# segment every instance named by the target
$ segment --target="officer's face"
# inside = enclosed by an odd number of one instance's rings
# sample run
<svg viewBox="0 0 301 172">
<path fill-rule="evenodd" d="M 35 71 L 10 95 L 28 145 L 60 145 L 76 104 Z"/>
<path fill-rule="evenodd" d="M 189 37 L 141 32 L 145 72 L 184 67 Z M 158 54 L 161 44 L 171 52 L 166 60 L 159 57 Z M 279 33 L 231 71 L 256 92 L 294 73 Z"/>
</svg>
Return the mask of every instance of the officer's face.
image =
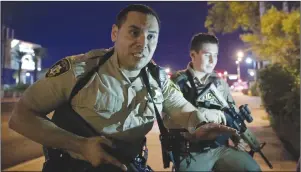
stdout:
<svg viewBox="0 0 301 172">
<path fill-rule="evenodd" d="M 217 62 L 218 50 L 218 45 L 216 44 L 208 43 L 204 43 L 201 48 L 199 52 L 193 51 L 190 52 L 190 56 L 191 56 L 194 69 L 195 70 L 202 72 L 209 73 L 213 72 Z"/>
<path fill-rule="evenodd" d="M 111 37 L 113 42 L 115 42 L 115 50 L 117 53 L 120 66 L 126 69 L 131 70 L 138 70 L 144 67 L 151 59 L 153 55 L 157 45 L 158 40 L 159 28 L 158 22 L 154 16 L 146 14 L 139 12 L 129 12 L 124 23 L 123 23 L 119 29 L 116 25 L 113 25 Z"/>
</svg>

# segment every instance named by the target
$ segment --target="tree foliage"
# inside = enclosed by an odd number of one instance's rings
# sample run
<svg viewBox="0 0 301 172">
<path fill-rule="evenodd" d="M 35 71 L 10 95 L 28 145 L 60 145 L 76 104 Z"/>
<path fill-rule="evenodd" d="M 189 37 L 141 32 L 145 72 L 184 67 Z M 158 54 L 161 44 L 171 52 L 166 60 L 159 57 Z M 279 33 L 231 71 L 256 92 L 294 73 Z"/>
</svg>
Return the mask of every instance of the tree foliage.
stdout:
<svg viewBox="0 0 301 172">
<path fill-rule="evenodd" d="M 286 12 L 279 10 L 272 6 L 266 12 L 261 18 L 259 14 L 258 2 L 210 2 L 211 7 L 208 12 L 208 15 L 206 19 L 205 26 L 210 32 L 217 33 L 230 33 L 238 29 L 242 29 L 245 33 L 240 35 L 242 41 L 246 43 L 259 60 L 269 60 L 273 63 L 295 64 L 297 58 L 300 58 L 300 13 L 299 9 L 295 9 L 289 12 Z"/>
<path fill-rule="evenodd" d="M 258 32 L 259 30 L 260 19 L 259 16 L 258 3 L 256 2 L 211 2 L 207 3 L 212 7 L 208 10 L 208 15 L 205 22 L 205 27 L 208 28 L 209 32 L 228 33 L 230 33 L 238 29 L 242 29 L 246 31 Z"/>
</svg>

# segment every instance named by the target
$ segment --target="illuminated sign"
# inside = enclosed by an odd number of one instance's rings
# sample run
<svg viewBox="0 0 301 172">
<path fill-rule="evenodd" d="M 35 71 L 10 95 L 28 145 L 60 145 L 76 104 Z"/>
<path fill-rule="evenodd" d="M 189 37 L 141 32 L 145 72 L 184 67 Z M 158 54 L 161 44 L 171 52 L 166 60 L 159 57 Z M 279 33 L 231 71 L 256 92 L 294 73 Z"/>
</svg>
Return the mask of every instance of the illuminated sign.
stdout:
<svg viewBox="0 0 301 172">
<path fill-rule="evenodd" d="M 19 69 L 19 65 L 18 61 L 21 60 L 22 64 L 21 69 L 26 70 L 34 70 L 36 65 L 38 69 L 40 72 L 41 68 L 41 59 L 38 59 L 37 63 L 39 64 L 35 65 L 33 58 L 35 56 L 34 51 L 34 49 L 38 48 L 42 48 L 41 45 L 36 44 L 15 39 L 11 39 L 6 42 L 5 55 L 4 60 L 5 58 L 5 68 L 17 70 Z M 21 52 L 23 53 L 23 57 L 17 57 L 21 55 L 22 54 L 17 52 Z"/>
<path fill-rule="evenodd" d="M 27 54 L 23 56 L 21 60 L 22 61 L 22 65 L 21 68 L 27 70 L 34 70 L 35 68 L 35 62 L 33 60 L 33 56 L 29 54 Z"/>
<path fill-rule="evenodd" d="M 228 77 L 230 80 L 237 80 L 238 78 L 238 76 L 234 74 L 229 74 Z"/>
</svg>

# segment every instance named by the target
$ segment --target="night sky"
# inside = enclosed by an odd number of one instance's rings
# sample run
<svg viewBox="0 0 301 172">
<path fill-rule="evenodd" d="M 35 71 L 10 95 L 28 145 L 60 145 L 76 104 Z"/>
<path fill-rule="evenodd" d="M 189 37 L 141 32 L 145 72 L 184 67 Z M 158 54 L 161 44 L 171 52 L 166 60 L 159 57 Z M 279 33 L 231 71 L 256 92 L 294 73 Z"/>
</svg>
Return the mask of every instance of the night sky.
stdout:
<svg viewBox="0 0 301 172">
<path fill-rule="evenodd" d="M 115 18 L 118 12 L 127 5 L 134 3 L 139 3 L 148 5 L 154 9 L 159 15 L 161 22 L 161 27 L 158 46 L 154 56 L 155 61 L 162 66 L 170 65 L 175 70 L 186 68 L 186 66 L 190 59 L 188 52 L 189 44 L 191 38 L 195 33 L 202 32 L 207 32 L 207 29 L 203 26 L 208 12 L 207 2 L 137 2 L 92 2 L 1 2 L 2 14 L 2 24 L 6 24 L 15 29 L 15 38 L 26 41 L 39 44 L 48 49 L 49 57 L 43 60 L 42 65 L 44 69 L 49 67 L 58 60 L 66 56 L 77 54 L 89 51 L 90 49 L 111 47 L 113 45 L 110 39 L 111 26 L 115 23 Z M 243 42 L 239 39 L 239 31 L 234 33 L 223 35 L 217 34 L 220 44 L 219 60 L 216 69 L 219 70 L 226 70 L 230 73 L 236 74 L 235 53 L 244 46 Z M 241 69 L 243 77 L 247 75 L 247 66 L 243 64 Z"/>
</svg>

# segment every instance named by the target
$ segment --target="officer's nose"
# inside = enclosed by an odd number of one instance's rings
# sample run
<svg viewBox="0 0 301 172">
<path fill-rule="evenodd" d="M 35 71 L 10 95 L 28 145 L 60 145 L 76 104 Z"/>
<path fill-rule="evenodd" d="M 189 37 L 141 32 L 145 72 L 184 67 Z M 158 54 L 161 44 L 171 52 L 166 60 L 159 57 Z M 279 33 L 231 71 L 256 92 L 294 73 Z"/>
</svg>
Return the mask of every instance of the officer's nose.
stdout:
<svg viewBox="0 0 301 172">
<path fill-rule="evenodd" d="M 213 55 L 210 55 L 209 58 L 209 62 L 212 63 L 213 63 L 214 59 L 213 61 Z"/>
<path fill-rule="evenodd" d="M 144 50 L 147 46 L 148 41 L 147 43 L 148 40 L 146 39 L 146 35 L 145 34 L 141 34 L 138 38 L 137 41 L 137 45 L 142 49 L 143 48 Z"/>
</svg>

